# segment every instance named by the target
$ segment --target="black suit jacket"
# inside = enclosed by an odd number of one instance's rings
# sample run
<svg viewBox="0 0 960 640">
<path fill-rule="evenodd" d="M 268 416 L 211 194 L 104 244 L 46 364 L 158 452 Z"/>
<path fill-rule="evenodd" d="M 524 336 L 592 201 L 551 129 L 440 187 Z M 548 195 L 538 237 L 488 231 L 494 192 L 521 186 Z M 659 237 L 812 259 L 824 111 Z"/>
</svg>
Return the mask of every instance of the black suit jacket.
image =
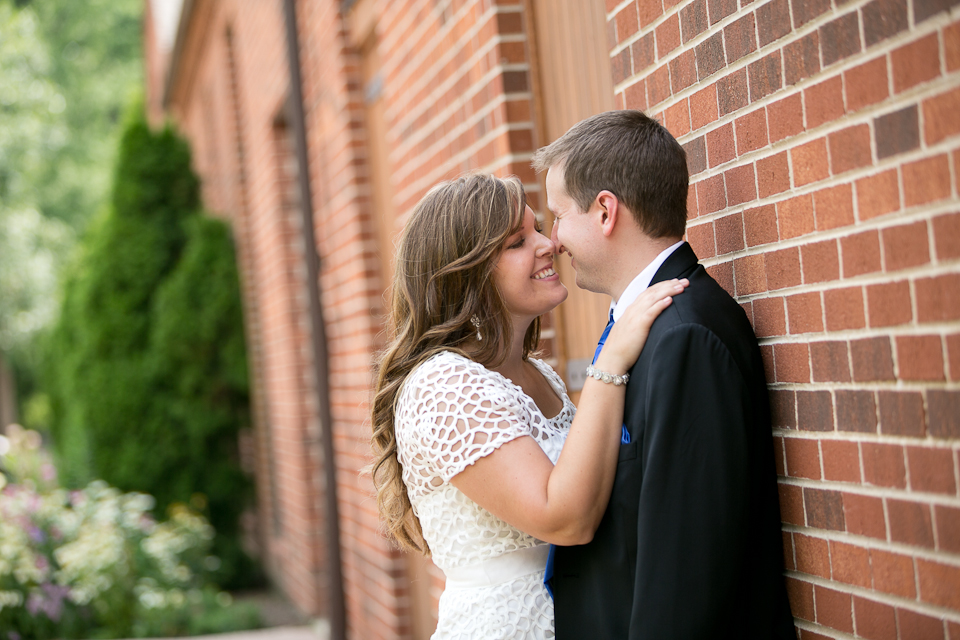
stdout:
<svg viewBox="0 0 960 640">
<path fill-rule="evenodd" d="M 610 504 L 590 544 L 556 548 L 553 586 L 558 640 L 646 639 L 659 640 L 735 638 L 784 639 L 796 637 L 785 589 L 781 529 L 767 390 L 758 343 L 743 310 L 704 270 L 690 246 L 686 243 L 669 256 L 653 278 L 653 283 L 673 278 L 689 277 L 690 285 L 656 320 L 627 386 L 624 421 L 633 441 L 622 446 Z"/>
</svg>

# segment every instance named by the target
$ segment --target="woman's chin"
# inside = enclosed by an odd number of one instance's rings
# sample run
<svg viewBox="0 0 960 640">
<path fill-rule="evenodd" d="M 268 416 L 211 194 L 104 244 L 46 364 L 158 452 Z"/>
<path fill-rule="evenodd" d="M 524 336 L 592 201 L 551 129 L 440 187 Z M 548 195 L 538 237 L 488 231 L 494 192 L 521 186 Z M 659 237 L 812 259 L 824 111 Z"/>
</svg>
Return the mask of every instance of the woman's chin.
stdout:
<svg viewBox="0 0 960 640">
<path fill-rule="evenodd" d="M 562 295 L 558 295 L 553 305 L 546 311 L 551 311 L 555 309 L 567 299 L 569 293 L 565 286 L 560 282 L 560 287 L 562 290 Z"/>
</svg>

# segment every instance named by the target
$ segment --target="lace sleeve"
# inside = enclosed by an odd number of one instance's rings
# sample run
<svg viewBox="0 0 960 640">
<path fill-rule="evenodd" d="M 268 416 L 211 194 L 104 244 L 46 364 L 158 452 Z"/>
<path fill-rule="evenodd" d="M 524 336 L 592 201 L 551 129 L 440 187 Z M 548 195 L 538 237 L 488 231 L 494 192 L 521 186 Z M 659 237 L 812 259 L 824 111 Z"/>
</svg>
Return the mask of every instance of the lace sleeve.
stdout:
<svg viewBox="0 0 960 640">
<path fill-rule="evenodd" d="M 445 483 L 478 460 L 488 455 L 507 442 L 530 433 L 529 417 L 524 415 L 526 410 L 518 400 L 516 390 L 510 388 L 503 378 L 493 375 L 480 365 L 454 354 L 444 353 L 428 360 L 412 375 L 401 395 L 397 424 L 397 435 L 401 461 L 409 474 L 408 479 L 424 488 Z"/>
</svg>

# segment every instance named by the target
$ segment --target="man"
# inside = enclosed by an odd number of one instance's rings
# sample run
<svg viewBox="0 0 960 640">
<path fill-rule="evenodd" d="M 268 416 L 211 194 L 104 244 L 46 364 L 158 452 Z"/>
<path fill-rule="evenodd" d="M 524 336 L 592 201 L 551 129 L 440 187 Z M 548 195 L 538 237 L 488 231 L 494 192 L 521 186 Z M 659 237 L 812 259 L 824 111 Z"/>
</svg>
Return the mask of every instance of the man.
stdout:
<svg viewBox="0 0 960 640">
<path fill-rule="evenodd" d="M 783 578 L 783 553 L 767 392 L 758 344 L 743 310 L 704 270 L 690 246 L 684 241 L 688 179 L 684 150 L 660 124 L 638 111 L 613 111 L 585 119 L 533 157 L 537 171 L 547 170 L 547 205 L 557 218 L 551 234 L 560 251 L 570 253 L 579 287 L 612 296 L 614 322 L 648 285 L 673 278 L 689 278 L 690 286 L 656 319 L 640 358 L 630 371 L 625 403 L 624 430 L 616 478 L 607 510 L 592 541 L 584 546 L 556 547 L 552 579 L 558 640 L 637 639 L 796 638 Z"/>
</svg>

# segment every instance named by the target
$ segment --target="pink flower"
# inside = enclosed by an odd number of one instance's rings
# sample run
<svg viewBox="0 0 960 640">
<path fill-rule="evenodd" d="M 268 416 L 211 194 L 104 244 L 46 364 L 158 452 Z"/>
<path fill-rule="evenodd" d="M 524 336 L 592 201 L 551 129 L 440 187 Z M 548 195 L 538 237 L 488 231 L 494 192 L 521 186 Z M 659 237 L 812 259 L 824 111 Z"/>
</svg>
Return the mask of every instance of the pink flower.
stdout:
<svg viewBox="0 0 960 640">
<path fill-rule="evenodd" d="M 56 479 L 57 475 L 56 468 L 52 464 L 48 463 L 44 463 L 41 467 L 41 475 L 45 481 L 52 481 Z"/>
<path fill-rule="evenodd" d="M 64 598 L 68 595 L 69 591 L 68 587 L 47 583 L 41 585 L 42 592 L 34 591 L 30 596 L 27 603 L 27 609 L 30 614 L 35 616 L 40 612 L 44 613 L 52 622 L 58 622 L 62 614 Z"/>
</svg>

